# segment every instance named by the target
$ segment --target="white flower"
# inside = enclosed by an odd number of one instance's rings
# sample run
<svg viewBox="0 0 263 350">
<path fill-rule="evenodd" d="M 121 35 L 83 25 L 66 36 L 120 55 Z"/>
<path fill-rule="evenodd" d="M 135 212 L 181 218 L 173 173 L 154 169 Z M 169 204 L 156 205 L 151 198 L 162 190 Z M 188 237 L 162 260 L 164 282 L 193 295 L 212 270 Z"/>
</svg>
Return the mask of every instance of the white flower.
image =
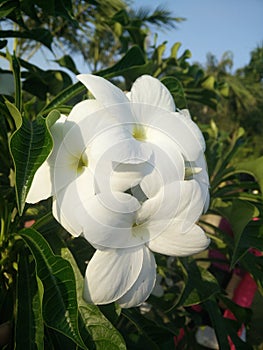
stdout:
<svg viewBox="0 0 263 350">
<path fill-rule="evenodd" d="M 79 218 L 83 223 L 84 237 L 95 246 L 97 250 L 88 265 L 86 272 L 84 295 L 86 300 L 98 304 L 103 304 L 116 301 L 123 307 L 130 307 L 139 305 L 148 298 L 155 284 L 155 260 L 152 251 L 172 256 L 185 256 L 199 252 L 207 247 L 209 240 L 200 227 L 194 224 L 203 211 L 202 193 L 198 183 L 194 180 L 187 181 L 176 181 L 162 187 L 154 196 L 147 199 L 140 205 L 139 201 L 133 196 L 118 192 L 114 193 L 120 204 L 121 211 L 116 207 L 110 209 L 107 195 L 100 194 L 88 200 L 85 204 L 85 212 L 78 211 Z"/>
<path fill-rule="evenodd" d="M 113 179 L 116 175 L 115 183 L 120 178 L 120 185 L 116 186 L 116 190 L 128 188 L 133 184 L 137 184 L 145 174 L 149 173 L 150 170 L 145 162 L 151 157 L 151 151 L 147 145 L 143 145 L 129 135 L 119 122 L 104 108 L 96 100 L 87 100 L 75 105 L 68 117 L 62 115 L 58 121 L 50 128 L 54 144 L 53 150 L 45 162 L 40 166 L 35 175 L 27 197 L 27 203 L 34 203 L 53 196 L 53 216 L 74 236 L 81 234 L 82 228 L 72 213 L 74 208 L 81 206 L 81 203 L 99 191 L 94 173 L 96 168 L 100 168 L 100 176 L 96 170 L 98 177 L 109 178 L 113 170 L 112 166 L 113 162 L 118 165 L 120 161 L 124 164 L 129 161 L 129 168 L 126 172 L 127 176 L 123 179 L 121 172 L 114 172 Z M 99 161 L 101 166 L 96 167 Z"/>
<path fill-rule="evenodd" d="M 51 130 L 54 140 L 54 149 L 47 161 L 39 168 L 29 193 L 28 201 L 35 201 L 54 195 L 53 213 L 59 222 L 73 235 L 82 234 L 97 250 L 87 266 L 84 287 L 84 296 L 86 300 L 98 304 L 117 302 L 123 307 L 131 307 L 139 305 L 147 299 L 154 287 L 156 278 L 156 267 L 153 252 L 174 256 L 184 256 L 196 253 L 208 247 L 209 240 L 196 222 L 206 207 L 209 199 L 208 190 L 209 183 L 204 155 L 205 145 L 202 133 L 191 119 L 187 110 L 176 111 L 172 96 L 164 85 L 150 76 L 144 76 L 136 80 L 130 93 L 126 94 L 105 79 L 91 75 L 77 76 L 86 86 L 96 99 L 85 101 L 75 106 L 67 119 L 63 117 Z M 39 197 L 40 180 L 44 181 L 43 189 Z"/>
<path fill-rule="evenodd" d="M 79 80 L 89 89 L 99 103 L 108 108 L 110 107 L 115 116 L 126 128 L 132 136 L 143 144 L 150 144 L 154 154 L 154 160 L 152 176 L 156 179 L 156 169 L 161 175 L 160 180 L 165 183 L 176 179 L 182 179 L 186 176 L 195 178 L 199 183 L 203 193 L 202 197 L 205 201 L 205 209 L 207 209 L 209 201 L 209 195 L 208 191 L 209 181 L 204 154 L 205 148 L 205 142 L 202 134 L 200 130 L 192 120 L 188 110 L 177 111 L 172 97 L 169 91 L 158 79 L 145 75 L 137 79 L 133 85 L 131 91 L 126 94 L 108 81 L 100 77 L 87 74 L 78 75 Z M 182 162 L 184 162 L 183 169 L 178 165 Z M 159 188 L 161 184 L 158 182 L 154 185 Z"/>
<path fill-rule="evenodd" d="M 134 84 L 130 93 L 126 95 L 119 89 L 102 78 L 90 75 L 82 75 L 78 78 L 85 84 L 99 103 L 110 109 L 114 116 L 139 143 L 150 146 L 154 157 L 150 159 L 153 171 L 143 177 L 139 185 L 131 187 L 126 193 L 115 191 L 116 185 L 114 181 L 99 182 L 103 191 L 82 203 L 81 208 L 75 208 L 75 214 L 81 224 L 84 236 L 97 250 L 88 265 L 86 272 L 84 295 L 86 300 L 98 304 L 117 302 L 123 307 L 137 306 L 147 299 L 155 284 L 155 260 L 152 251 L 173 256 L 184 256 L 196 253 L 206 248 L 210 242 L 201 228 L 195 224 L 207 204 L 208 198 L 208 178 L 204 156 L 205 145 L 201 132 L 191 119 L 188 111 L 176 112 L 172 97 L 167 89 L 156 79 L 146 76 L 139 78 Z M 127 165 L 119 164 L 118 166 L 124 176 Z"/>
</svg>

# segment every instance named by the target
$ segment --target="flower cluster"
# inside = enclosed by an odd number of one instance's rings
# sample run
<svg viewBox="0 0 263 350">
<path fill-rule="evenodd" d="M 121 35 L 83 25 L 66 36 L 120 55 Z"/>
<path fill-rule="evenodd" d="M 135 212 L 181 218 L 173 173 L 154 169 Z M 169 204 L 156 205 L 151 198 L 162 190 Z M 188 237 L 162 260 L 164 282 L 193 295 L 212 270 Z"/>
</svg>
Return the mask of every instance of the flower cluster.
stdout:
<svg viewBox="0 0 263 350">
<path fill-rule="evenodd" d="M 89 302 L 100 304 L 117 302 L 123 307 L 131 307 L 139 305 L 146 300 L 154 288 L 156 277 L 156 266 L 153 252 L 174 256 L 185 256 L 199 252 L 208 246 L 209 240 L 203 231 L 196 223 L 200 216 L 207 207 L 209 200 L 208 188 L 209 184 L 204 155 L 205 145 L 203 137 L 197 126 L 192 120 L 187 110 L 177 111 L 172 97 L 168 90 L 159 80 L 146 75 L 137 79 L 133 85 L 131 91 L 126 94 L 107 80 L 97 76 L 84 74 L 77 77 L 95 97 L 76 104 L 68 117 L 62 116 L 51 128 L 54 144 L 53 151 L 36 173 L 26 201 L 32 203 L 53 196 L 53 215 L 68 232 L 74 236 L 82 235 L 97 249 L 87 266 L 84 287 L 84 298 Z"/>
</svg>

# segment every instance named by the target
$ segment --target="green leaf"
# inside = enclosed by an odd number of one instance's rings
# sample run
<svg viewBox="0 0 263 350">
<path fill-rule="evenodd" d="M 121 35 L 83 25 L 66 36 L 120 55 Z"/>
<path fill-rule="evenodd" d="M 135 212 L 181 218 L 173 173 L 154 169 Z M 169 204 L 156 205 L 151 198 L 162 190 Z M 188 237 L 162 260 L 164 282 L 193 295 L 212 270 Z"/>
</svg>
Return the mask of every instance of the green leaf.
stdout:
<svg viewBox="0 0 263 350">
<path fill-rule="evenodd" d="M 247 324 L 251 322 L 252 314 L 253 314 L 252 310 L 246 307 L 242 306 L 239 305 L 232 301 L 229 297 L 225 296 L 222 294 L 220 297 L 220 298 L 226 306 L 228 310 L 229 310 L 233 313 L 237 320 L 241 328 L 242 323 L 246 323 Z"/>
<path fill-rule="evenodd" d="M 201 86 L 206 89 L 211 90 L 215 89 L 214 88 L 215 82 L 215 77 L 211 75 L 212 76 L 208 76 L 202 81 Z"/>
<path fill-rule="evenodd" d="M 0 40 L 0 49 L 2 49 L 7 46 L 8 42 L 7 40 Z"/>
<path fill-rule="evenodd" d="M 29 39 L 37 41 L 41 43 L 51 50 L 51 46 L 53 39 L 52 35 L 49 30 L 42 28 L 36 28 L 36 29 L 20 31 L 10 30 L 4 30 L 0 31 L 0 38 L 20 38 Z"/>
<path fill-rule="evenodd" d="M 132 83 L 138 76 L 152 72 L 152 63 L 146 63 L 144 55 L 140 48 L 138 46 L 134 46 L 114 65 L 112 67 L 96 72 L 97 75 L 107 78 L 122 76 L 126 79 L 128 84 Z M 65 89 L 60 93 L 48 104 L 44 108 L 41 112 L 43 114 L 47 114 L 51 110 L 65 104 L 67 102 L 74 97 L 85 91 L 87 89 L 82 83 L 78 82 L 75 84 Z"/>
<path fill-rule="evenodd" d="M 43 300 L 43 318 L 48 327 L 50 327 L 62 333 L 74 341 L 82 348 L 86 348 L 80 336 L 78 328 L 78 312 L 76 286 L 73 270 L 69 262 L 59 256 L 54 255 L 50 247 L 42 235 L 32 228 L 28 228 L 20 231 L 19 234 L 23 239 L 33 254 L 36 264 L 37 274 L 43 284 L 44 289 Z"/>
<path fill-rule="evenodd" d="M 176 331 L 172 332 L 169 328 L 164 325 L 160 324 L 141 315 L 138 309 L 123 309 L 122 314 L 134 325 L 136 329 L 139 334 L 136 338 L 136 341 L 131 344 L 128 343 L 132 342 L 132 334 L 126 334 L 127 339 L 126 342 L 130 345 L 131 349 L 139 343 L 142 347 L 142 345 L 147 349 L 157 350 L 161 350 L 163 345 L 167 340 L 175 335 Z"/>
<path fill-rule="evenodd" d="M 229 174 L 233 173 L 233 169 L 229 167 L 232 161 L 233 163 L 233 159 L 240 147 L 243 143 L 244 130 L 243 128 L 239 128 L 233 136 L 233 140 L 232 143 L 229 148 L 220 157 L 217 162 L 216 167 L 212 176 L 211 187 L 214 188 L 219 185 L 223 180 L 224 182 L 224 177 Z"/>
<path fill-rule="evenodd" d="M 164 53 L 166 49 L 166 42 L 164 42 L 164 43 L 158 46 L 155 50 L 153 56 L 153 60 L 156 60 L 158 65 L 158 66 L 162 64 L 163 56 Z"/>
<path fill-rule="evenodd" d="M 52 217 L 50 222 L 48 222 L 44 219 L 40 219 L 35 225 L 45 236 L 53 250 L 55 254 L 59 254 L 66 260 L 69 262 L 74 272 L 77 291 L 77 298 L 80 316 L 79 319 L 79 328 L 82 339 L 89 348 L 93 349 L 95 343 L 96 350 L 115 350 L 117 349 L 122 350 L 126 349 L 122 336 L 120 334 L 101 312 L 99 307 L 95 305 L 89 304 L 83 300 L 83 288 L 84 278 L 79 269 L 77 262 L 70 251 L 66 246 L 59 236 L 58 231 L 58 223 Z M 95 249 L 88 248 L 88 243 L 82 236 L 69 241 L 71 248 L 74 246 L 74 253 L 78 255 L 79 260 L 81 255 L 83 258 L 82 265 L 86 267 L 86 260 L 90 260 Z M 78 242 L 76 248 L 74 241 Z M 85 274 L 85 270 L 83 267 L 83 274 Z"/>
<path fill-rule="evenodd" d="M 226 324 L 225 320 L 222 315 L 217 303 L 216 300 L 212 299 L 214 300 L 209 300 L 204 303 L 204 308 L 208 311 L 212 324 L 212 326 L 215 330 L 220 349 L 229 350 L 230 346 L 228 340 L 228 333 Z"/>
<path fill-rule="evenodd" d="M 18 350 L 25 350 L 23 349 L 31 350 L 35 349 L 42 350 L 44 349 L 44 325 L 42 315 L 42 298 L 43 294 L 41 290 L 39 290 L 37 281 L 34 261 L 30 261 L 29 252 L 22 248 L 19 254 L 16 293 L 16 312 L 15 335 L 15 349 Z"/>
<path fill-rule="evenodd" d="M 85 342 L 90 342 L 90 335 L 91 335 L 92 340 L 96 345 L 96 350 L 117 350 L 125 350 L 126 348 L 125 344 L 121 335 L 107 319 L 96 305 L 89 304 L 83 300 L 83 285 L 84 279 L 80 272 L 76 263 L 71 253 L 68 248 L 61 248 L 61 253 L 64 258 L 69 261 L 73 269 L 75 276 L 77 287 L 77 294 L 80 316 L 81 314 L 82 326 L 82 330 L 81 334 Z"/>
<path fill-rule="evenodd" d="M 180 81 L 177 79 L 173 77 L 165 77 L 161 79 L 161 81 L 168 89 L 171 93 L 173 97 L 177 108 L 182 109 L 187 108 L 187 104 L 184 92 L 183 87 Z"/>
<path fill-rule="evenodd" d="M 255 178 L 259 184 L 261 191 L 262 195 L 263 193 L 263 156 L 254 160 L 243 162 L 241 162 L 235 165 L 235 169 L 239 171 L 240 172 L 244 172 L 250 174 L 255 177 Z"/>
<path fill-rule="evenodd" d="M 63 105 L 68 101 L 79 94 L 85 91 L 87 89 L 86 88 L 82 83 L 78 82 L 77 83 L 71 86 L 70 86 L 59 93 L 50 103 L 46 105 L 40 113 L 44 115 L 45 115 L 55 108 L 59 108 L 59 106 Z"/>
<path fill-rule="evenodd" d="M 177 55 L 180 48 L 182 44 L 180 42 L 176 42 L 172 47 L 171 49 L 171 53 L 170 57 L 171 57 L 175 59 L 177 59 Z"/>
<path fill-rule="evenodd" d="M 0 5 L 0 18 L 8 16 L 17 6 L 17 2 L 15 1 L 5 0 L 7 1 L 2 1 L 2 3 Z"/>
<path fill-rule="evenodd" d="M 21 80 L 20 65 L 19 61 L 16 56 L 15 53 L 12 56 L 7 50 L 7 52 L 6 56 L 10 63 L 11 68 L 13 73 L 14 78 L 15 92 L 15 103 L 16 107 L 20 112 L 22 109 L 22 87 Z M 0 35 L 1 37 L 1 33 L 0 31 Z"/>
<path fill-rule="evenodd" d="M 243 235 L 246 225 L 251 221 L 253 217 L 258 217 L 259 213 L 258 209 L 252 204 L 248 202 L 243 200 L 235 199 L 231 202 L 224 202 L 219 199 L 216 199 L 213 205 L 214 209 L 218 211 L 221 215 L 227 219 L 230 224 L 234 234 L 234 242 L 233 253 L 231 261 L 231 267 L 233 267 L 241 257 L 244 253 L 244 250 L 239 248 L 243 246 L 243 241 L 247 237 Z"/>
<path fill-rule="evenodd" d="M 97 75 L 108 78 L 118 76 L 122 76 L 131 78 L 131 72 L 134 74 L 133 79 L 134 81 L 139 75 L 143 72 L 136 72 L 136 68 L 137 69 L 141 66 L 142 66 L 147 70 L 152 64 L 150 64 L 150 66 L 146 63 L 145 57 L 142 51 L 139 46 L 133 46 L 116 64 L 109 68 L 96 72 Z"/>
<path fill-rule="evenodd" d="M 71 71 L 76 74 L 79 74 L 79 71 L 78 71 L 74 62 L 70 55 L 64 55 L 64 56 L 57 60 L 54 60 L 62 67 L 64 67 L 70 70 Z"/>
<path fill-rule="evenodd" d="M 189 306 L 201 303 L 209 299 L 214 295 L 220 292 L 220 288 L 214 276 L 206 269 L 196 264 L 195 260 L 191 258 L 183 258 L 181 260 L 187 272 L 187 278 L 186 285 L 179 304 L 185 306 Z"/>
<path fill-rule="evenodd" d="M 247 252 L 242 259 L 242 266 L 244 270 L 249 272 L 253 277 L 253 278 L 256 282 L 260 292 L 263 296 L 263 256 L 256 256 L 253 254 L 249 252 Z"/>
<path fill-rule="evenodd" d="M 35 120 L 31 122 L 24 118 L 21 126 L 13 134 L 10 141 L 10 151 L 14 162 L 15 170 L 15 178 L 16 182 L 15 184 L 18 209 L 21 216 L 25 203 L 27 194 L 29 190 L 35 173 L 40 166 L 46 159 L 51 151 L 53 146 L 53 141 L 49 129 L 50 125 L 56 121 L 61 114 L 55 110 L 50 113 L 46 119 L 40 116 Z"/>
<path fill-rule="evenodd" d="M 56 16 L 60 16 L 70 20 L 74 19 L 73 18 L 73 13 L 72 4 L 71 0 L 48 0 L 50 1 L 42 0 L 36 0 L 35 3 L 40 7 L 41 7 L 46 14 L 56 17 Z"/>
<path fill-rule="evenodd" d="M 235 320 L 228 319 L 223 317 L 220 309 L 219 308 L 216 300 L 210 300 L 204 303 L 204 307 L 208 312 L 211 320 L 212 326 L 215 330 L 220 349 L 230 350 L 229 335 L 235 346 L 235 349 L 246 350 L 252 350 L 252 348 L 247 342 L 245 343 L 241 340 L 237 334 L 238 330 L 240 327 L 240 322 Z"/>
<path fill-rule="evenodd" d="M 14 120 L 16 128 L 17 129 L 19 129 L 22 125 L 22 121 L 23 123 L 22 117 L 20 112 L 15 105 L 7 100 L 6 99 L 5 103 L 7 107 L 9 112 Z"/>
</svg>

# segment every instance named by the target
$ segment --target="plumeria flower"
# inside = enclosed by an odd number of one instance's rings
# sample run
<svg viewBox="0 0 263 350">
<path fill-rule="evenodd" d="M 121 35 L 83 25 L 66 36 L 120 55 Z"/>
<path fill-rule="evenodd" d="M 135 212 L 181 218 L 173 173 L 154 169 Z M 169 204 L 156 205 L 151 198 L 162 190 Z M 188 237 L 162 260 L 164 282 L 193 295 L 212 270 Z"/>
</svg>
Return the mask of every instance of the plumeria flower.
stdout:
<svg viewBox="0 0 263 350">
<path fill-rule="evenodd" d="M 153 153 L 151 160 L 153 171 L 144 176 L 140 183 L 123 192 L 115 191 L 116 184 L 108 179 L 101 184 L 102 192 L 82 203 L 81 207 L 75 208 L 74 215 L 82 226 L 84 236 L 97 250 L 88 265 L 86 272 L 84 292 L 85 299 L 96 304 L 103 304 L 117 302 L 123 307 L 137 306 L 147 299 L 154 287 L 156 275 L 153 251 L 172 256 L 184 256 L 196 253 L 206 248 L 210 241 L 196 223 L 208 202 L 208 177 L 204 157 L 205 144 L 201 132 L 191 119 L 188 111 L 176 112 L 174 102 L 169 92 L 158 80 L 148 76 L 141 77 L 134 84 L 130 93 L 126 94 L 105 79 L 90 75 L 82 75 L 78 78 L 84 83 L 99 103 L 106 108 L 111 108 L 111 112 L 137 141 L 150 146 Z M 122 169 L 125 177 L 125 167 L 120 162 L 116 168 Z"/>
<path fill-rule="evenodd" d="M 119 199 L 120 208 L 109 209 L 107 195 L 100 194 L 90 199 L 84 204 L 85 210 L 82 212 L 77 210 L 79 217 L 83 224 L 84 237 L 97 249 L 87 267 L 84 291 L 84 296 L 87 301 L 97 304 L 110 303 L 116 301 L 123 307 L 137 306 L 147 299 L 155 286 L 156 269 L 153 251 L 170 256 L 186 256 L 199 252 L 208 246 L 209 240 L 200 227 L 195 224 L 203 209 L 202 192 L 197 181 L 190 180 L 188 181 L 175 181 L 164 186 L 154 195 L 146 191 L 144 201 L 140 203 L 142 196 L 134 196 L 140 192 L 138 190 L 132 197 L 130 194 L 117 192 L 113 194 Z"/>
<path fill-rule="evenodd" d="M 82 74 L 77 77 L 90 91 L 99 103 L 106 107 L 111 106 L 115 116 L 126 128 L 133 137 L 143 144 L 150 144 L 154 154 L 154 167 L 161 175 L 161 179 L 165 182 L 174 180 L 174 177 L 177 172 L 177 166 L 182 160 L 185 164 L 183 175 L 179 174 L 180 180 L 183 177 L 194 178 L 199 182 L 205 199 L 205 209 L 207 209 L 209 202 L 209 191 L 208 193 L 209 181 L 204 154 L 205 148 L 205 142 L 202 134 L 200 130 L 192 120 L 188 110 L 176 110 L 173 98 L 169 91 L 159 80 L 147 75 L 138 78 L 133 85 L 130 92 L 126 94 L 107 80 L 97 76 L 86 74 Z M 155 171 L 151 175 L 156 178 Z"/>
<path fill-rule="evenodd" d="M 86 100 L 75 105 L 68 117 L 62 115 L 58 121 L 50 128 L 54 145 L 52 152 L 44 163 L 40 166 L 35 175 L 27 197 L 27 203 L 35 203 L 53 196 L 53 214 L 63 227 L 74 236 L 81 234 L 82 228 L 72 214 L 72 209 L 99 191 L 94 173 L 97 166 L 97 162 L 104 156 L 103 166 L 100 165 L 101 176 L 108 178 L 113 171 L 112 163 L 119 164 L 120 161 L 124 165 L 129 161 L 129 169 L 125 168 L 126 177 L 123 178 L 121 171 L 115 172 L 116 179 L 114 181 L 121 184 L 115 188 L 119 190 L 128 187 L 139 182 L 144 175 L 148 174 L 151 170 L 147 165 L 152 153 L 150 148 L 131 137 L 115 117 L 95 100 Z"/>
<path fill-rule="evenodd" d="M 83 102 L 74 107 L 67 120 L 62 120 L 54 125 L 53 135 L 55 146 L 53 152 L 36 174 L 29 198 L 39 199 L 37 192 L 40 175 L 44 173 L 48 181 L 46 196 L 54 195 L 53 213 L 59 222 L 73 235 L 82 234 L 97 250 L 87 266 L 84 287 L 84 296 L 87 301 L 99 304 L 117 302 L 123 307 L 131 307 L 139 305 L 146 300 L 154 288 L 156 276 L 155 252 L 171 256 L 184 256 L 196 253 L 206 248 L 210 241 L 196 222 L 208 204 L 208 178 L 204 156 L 205 144 L 202 134 L 186 110 L 177 111 L 171 95 L 165 86 L 151 76 L 144 76 L 135 81 L 130 93 L 126 94 L 105 79 L 91 75 L 78 76 L 96 99 Z"/>
</svg>

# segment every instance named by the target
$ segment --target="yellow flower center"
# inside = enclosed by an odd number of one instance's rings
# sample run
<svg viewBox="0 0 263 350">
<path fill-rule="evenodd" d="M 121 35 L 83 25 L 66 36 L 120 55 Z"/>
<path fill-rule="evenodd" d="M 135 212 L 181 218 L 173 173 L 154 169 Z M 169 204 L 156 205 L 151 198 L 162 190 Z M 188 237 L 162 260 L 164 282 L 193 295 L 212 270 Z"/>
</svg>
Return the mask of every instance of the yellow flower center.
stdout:
<svg viewBox="0 0 263 350">
<path fill-rule="evenodd" d="M 146 139 L 146 135 L 145 128 L 141 125 L 136 124 L 133 128 L 132 136 L 137 140 L 140 141 L 145 141 Z"/>
<path fill-rule="evenodd" d="M 83 167 L 88 167 L 88 158 L 86 154 L 86 153 L 83 152 L 81 155 L 81 156 L 78 162 L 77 171 L 78 173 L 82 171 L 83 169 Z"/>
</svg>

